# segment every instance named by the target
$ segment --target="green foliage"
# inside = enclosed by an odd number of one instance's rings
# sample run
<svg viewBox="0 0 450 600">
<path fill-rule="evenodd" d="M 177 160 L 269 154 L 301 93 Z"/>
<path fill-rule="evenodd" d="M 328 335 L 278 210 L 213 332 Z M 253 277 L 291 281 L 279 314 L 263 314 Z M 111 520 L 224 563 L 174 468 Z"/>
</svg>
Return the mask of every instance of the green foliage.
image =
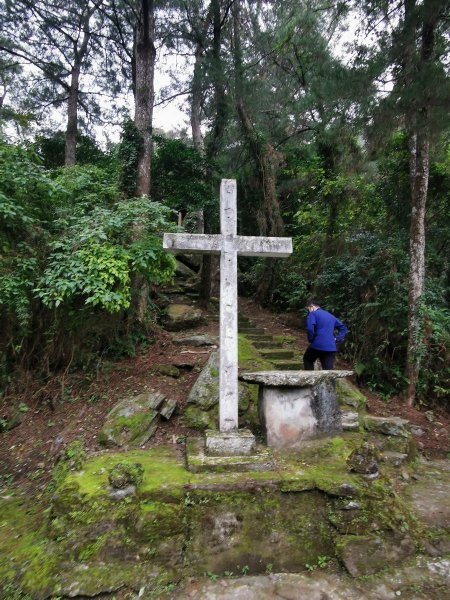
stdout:
<svg viewBox="0 0 450 600">
<path fill-rule="evenodd" d="M 217 205 L 217 191 L 214 187 L 219 185 L 218 181 L 211 181 L 211 174 L 212 170 L 206 159 L 196 150 L 181 140 L 171 139 L 156 135 L 154 139 L 155 147 L 152 168 L 152 185 L 154 198 L 174 209 L 190 212 Z"/>
<path fill-rule="evenodd" d="M 33 149 L 0 143 L 0 309 L 0 380 L 6 380 L 13 364 L 19 357 L 25 363 L 60 362 L 61 355 L 70 356 L 74 344 L 78 345 L 80 357 L 85 343 L 93 350 L 98 347 L 103 335 L 99 333 L 99 320 L 112 336 L 121 335 L 116 325 L 106 319 L 104 315 L 126 311 L 130 305 L 131 278 L 138 274 L 151 284 L 160 284 L 172 278 L 175 263 L 173 257 L 163 250 L 160 232 L 171 230 L 170 209 L 146 198 L 121 200 L 114 173 L 94 165 L 61 168 L 50 175 L 41 165 Z M 34 338 L 45 336 L 37 357 Z M 104 311 L 103 319 L 98 320 L 99 311 Z"/>
<path fill-rule="evenodd" d="M 53 169 L 63 167 L 65 162 L 65 134 L 62 130 L 58 132 L 39 135 L 35 139 L 33 146 L 37 154 L 42 160 L 44 167 L 48 169 Z M 101 164 L 106 167 L 107 163 L 107 159 L 105 155 L 93 139 L 85 135 L 78 133 L 77 136 L 76 153 L 78 165 L 96 164 L 97 165 Z"/>
<path fill-rule="evenodd" d="M 145 198 L 120 201 L 111 208 L 96 207 L 88 212 L 80 209 L 60 220 L 61 236 L 50 244 L 51 250 L 44 273 L 35 291 L 44 304 L 49 307 L 56 307 L 65 302 L 81 297 L 86 305 L 98 306 L 110 312 L 115 312 L 128 308 L 130 304 L 130 283 L 132 274 L 139 271 L 152 283 L 161 283 L 170 279 L 173 275 L 174 263 L 173 258 L 162 250 L 161 240 L 154 234 L 164 228 L 168 229 L 169 225 L 166 220 L 168 210 L 157 203 L 151 203 Z M 138 220 L 144 223 L 147 236 L 137 241 L 133 240 L 132 227 Z"/>
<path fill-rule="evenodd" d="M 39 265 L 49 238 L 48 224 L 52 214 L 52 203 L 60 192 L 59 186 L 53 182 L 43 168 L 37 164 L 36 157 L 32 149 L 9 145 L 0 141 L 0 308 L 4 319 L 3 326 L 4 335 L 14 329 L 17 335 L 26 335 L 32 319 L 32 290 L 39 276 Z"/>
<path fill-rule="evenodd" d="M 120 191 L 127 197 L 132 197 L 136 195 L 136 188 L 139 158 L 143 147 L 143 139 L 135 124 L 131 119 L 126 119 L 123 124 L 120 144 L 116 147 L 116 155 L 119 167 L 118 183 Z"/>
<path fill-rule="evenodd" d="M 366 172 L 357 174 L 328 168 L 325 159 L 310 145 L 295 149 L 287 156 L 281 180 L 281 188 L 287 232 L 294 238 L 294 255 L 280 263 L 272 300 L 273 305 L 297 311 L 306 316 L 304 308 L 308 296 L 313 295 L 319 299 L 323 307 L 339 316 L 350 329 L 349 336 L 340 350 L 353 365 L 359 379 L 386 397 L 402 391 L 407 383 L 405 376 L 407 333 L 409 261 L 409 199 L 408 150 L 404 131 L 395 133 L 378 161 L 366 167 Z M 441 155 L 440 162 L 431 165 L 427 261 L 427 294 L 423 301 L 422 312 L 423 341 L 419 348 L 422 358 L 418 395 L 421 400 L 442 399 L 448 394 L 449 366 L 448 344 L 450 331 L 445 293 L 445 274 L 448 268 L 444 256 L 448 247 L 448 221 L 443 220 L 450 182 L 448 157 Z M 248 290 L 254 289 L 261 274 L 262 263 L 257 263 L 242 276 Z"/>
</svg>

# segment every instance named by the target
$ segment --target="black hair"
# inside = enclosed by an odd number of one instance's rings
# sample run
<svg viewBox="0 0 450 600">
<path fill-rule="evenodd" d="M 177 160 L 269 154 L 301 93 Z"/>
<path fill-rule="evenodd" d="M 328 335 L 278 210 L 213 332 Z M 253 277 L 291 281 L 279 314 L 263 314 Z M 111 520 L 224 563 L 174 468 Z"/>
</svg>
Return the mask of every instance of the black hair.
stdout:
<svg viewBox="0 0 450 600">
<path fill-rule="evenodd" d="M 319 307 L 320 305 L 319 301 L 317 299 L 313 298 L 308 300 L 306 306 L 308 307 L 312 305 L 317 306 Z"/>
</svg>

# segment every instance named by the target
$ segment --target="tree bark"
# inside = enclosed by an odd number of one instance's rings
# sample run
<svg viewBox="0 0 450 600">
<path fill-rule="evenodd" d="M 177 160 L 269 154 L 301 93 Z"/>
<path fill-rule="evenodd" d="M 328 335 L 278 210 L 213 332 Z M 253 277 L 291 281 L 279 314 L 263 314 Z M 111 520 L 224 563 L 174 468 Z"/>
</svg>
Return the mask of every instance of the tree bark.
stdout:
<svg viewBox="0 0 450 600">
<path fill-rule="evenodd" d="M 199 40 L 196 45 L 194 68 L 192 83 L 191 112 L 190 119 L 193 142 L 195 149 L 200 153 L 202 153 L 204 149 L 204 142 L 201 130 L 201 114 L 202 92 L 202 67 L 204 56 L 204 50 L 203 45 Z"/>
<path fill-rule="evenodd" d="M 90 21 L 101 2 L 99 1 L 85 13 L 81 21 L 81 28 L 83 35 L 81 39 L 81 43 L 78 48 L 78 42 L 74 42 L 74 63 L 71 70 L 71 77 L 67 107 L 67 124 L 65 138 L 65 166 L 72 166 L 76 164 L 76 148 L 78 129 L 78 113 L 79 91 L 79 83 L 82 64 L 88 50 L 89 42 L 91 38 Z"/>
<path fill-rule="evenodd" d="M 411 201 L 410 242 L 409 255 L 410 259 L 409 286 L 407 367 L 406 374 L 408 381 L 408 386 L 406 394 L 406 402 L 408 406 L 413 406 L 415 400 L 421 360 L 420 348 L 423 340 L 422 321 L 420 310 L 423 294 L 425 290 L 425 213 L 427 197 L 429 170 L 429 143 L 426 131 L 422 130 L 411 135 L 410 144 L 410 167 Z"/>
<path fill-rule="evenodd" d="M 135 31 L 134 63 L 135 67 L 135 124 L 142 137 L 143 143 L 138 162 L 136 190 L 137 196 L 149 196 L 151 188 L 152 119 L 153 115 L 154 89 L 154 70 L 156 53 L 154 43 L 154 7 L 153 0 L 140 0 L 138 4 L 138 16 Z M 136 273 L 133 278 L 131 289 L 131 306 L 130 317 L 132 321 L 145 325 L 149 298 L 149 286 L 144 276 Z M 138 241 L 144 234 L 144 223 L 136 222 L 133 226 L 133 238 Z"/>
<path fill-rule="evenodd" d="M 154 71 L 156 51 L 154 44 L 154 9 L 153 0 L 140 0 L 138 10 L 138 18 L 136 26 L 135 51 L 135 124 L 143 139 L 143 145 L 138 164 L 137 184 L 136 188 L 138 196 L 150 195 L 151 178 L 152 121 L 154 96 Z"/>
<path fill-rule="evenodd" d="M 213 24 L 212 65 L 212 76 L 214 92 L 214 120 L 211 135 L 206 148 L 206 155 L 210 163 L 213 162 L 219 151 L 228 116 L 226 94 L 226 90 L 224 80 L 224 70 L 222 58 L 222 29 L 224 24 L 221 13 L 221 0 L 211 0 L 211 4 L 210 11 L 212 12 Z M 207 306 L 209 302 L 211 294 L 213 267 L 213 257 L 206 253 L 202 258 L 202 264 L 199 293 L 199 301 L 202 306 Z M 204 210 L 204 229 L 205 233 L 213 233 L 212 228 L 212 216 L 209 210 Z"/>
<path fill-rule="evenodd" d="M 277 170 L 281 156 L 253 125 L 245 100 L 241 35 L 240 10 L 240 0 L 235 0 L 233 7 L 233 46 L 235 77 L 235 99 L 237 111 L 246 142 L 253 156 L 258 172 L 262 194 L 262 201 L 259 206 L 257 216 L 260 234 L 277 237 L 284 234 L 284 225 L 281 215 L 276 189 Z M 276 260 L 270 258 L 264 260 L 264 269 L 256 291 L 256 297 L 261 304 L 267 304 L 270 299 L 274 281 Z"/>
<path fill-rule="evenodd" d="M 411 205 L 409 256 L 410 260 L 409 283 L 408 334 L 406 373 L 408 384 L 404 400 L 408 406 L 413 406 L 417 395 L 417 387 L 422 359 L 423 331 L 423 318 L 421 314 L 421 305 L 425 289 L 425 244 L 426 240 L 425 219 L 429 174 L 430 126 L 428 116 L 431 102 L 430 89 L 421 90 L 420 96 L 413 99 L 412 113 L 408 115 L 409 133 Z M 412 79 L 415 71 L 420 80 L 433 57 L 435 42 L 435 32 L 441 8 L 440 3 L 433 0 L 426 0 L 423 4 L 422 13 L 420 53 L 416 60 L 418 65 L 414 67 L 414 59 L 415 47 L 411 41 L 407 47 L 407 85 Z M 418 9 L 414 0 L 405 0 L 405 25 L 409 19 L 411 28 L 416 27 L 413 11 Z"/>
<path fill-rule="evenodd" d="M 79 85 L 80 67 L 79 64 L 72 68 L 68 102 L 67 103 L 67 124 L 65 138 L 65 166 L 72 166 L 76 164 L 76 147 L 78 128 L 78 99 Z"/>
</svg>

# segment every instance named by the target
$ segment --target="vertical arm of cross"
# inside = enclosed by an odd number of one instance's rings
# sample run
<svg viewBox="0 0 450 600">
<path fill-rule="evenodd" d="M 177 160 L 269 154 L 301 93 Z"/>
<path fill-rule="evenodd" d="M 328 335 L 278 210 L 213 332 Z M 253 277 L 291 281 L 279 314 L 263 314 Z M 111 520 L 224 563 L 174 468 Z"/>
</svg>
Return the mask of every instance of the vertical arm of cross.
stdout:
<svg viewBox="0 0 450 600">
<path fill-rule="evenodd" d="M 221 432 L 233 431 L 238 429 L 238 339 L 237 274 L 237 253 L 235 243 L 237 230 L 236 185 L 236 180 L 222 180 L 220 194 L 220 213 L 222 244 L 220 271 L 221 271 L 220 294 L 220 394 L 219 423 Z"/>
</svg>

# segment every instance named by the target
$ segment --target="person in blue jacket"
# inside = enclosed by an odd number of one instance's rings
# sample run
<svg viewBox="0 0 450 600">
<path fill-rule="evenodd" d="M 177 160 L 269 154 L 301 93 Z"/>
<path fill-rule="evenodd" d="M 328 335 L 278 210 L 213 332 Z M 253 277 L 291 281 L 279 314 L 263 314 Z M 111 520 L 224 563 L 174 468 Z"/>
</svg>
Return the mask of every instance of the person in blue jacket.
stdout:
<svg viewBox="0 0 450 600">
<path fill-rule="evenodd" d="M 337 350 L 336 343 L 343 341 L 348 331 L 347 327 L 338 319 L 335 316 L 321 308 L 317 301 L 313 300 L 308 303 L 307 309 L 309 313 L 307 317 L 307 336 L 310 343 L 303 357 L 304 367 L 305 370 L 314 370 L 314 363 L 318 358 L 324 370 L 332 370 L 333 368 Z"/>
</svg>

